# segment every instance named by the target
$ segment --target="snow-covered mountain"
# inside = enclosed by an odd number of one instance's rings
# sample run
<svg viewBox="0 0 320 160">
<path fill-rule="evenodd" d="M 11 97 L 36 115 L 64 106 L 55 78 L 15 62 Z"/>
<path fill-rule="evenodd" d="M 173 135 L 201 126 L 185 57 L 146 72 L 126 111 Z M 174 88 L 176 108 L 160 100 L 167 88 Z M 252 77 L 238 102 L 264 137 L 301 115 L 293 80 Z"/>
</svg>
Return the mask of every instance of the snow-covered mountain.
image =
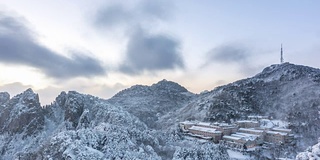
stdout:
<svg viewBox="0 0 320 160">
<path fill-rule="evenodd" d="M 224 121 L 229 122 L 234 120 L 243 119 L 250 115 L 263 115 L 290 122 L 289 126 L 298 137 L 298 147 L 302 149 L 315 143 L 320 135 L 320 70 L 306 66 L 296 65 L 288 63 L 273 65 L 264 69 L 262 72 L 251 78 L 243 79 L 227 85 L 218 87 L 211 91 L 199 95 L 187 105 L 178 110 L 175 114 L 165 115 L 165 119 L 175 119 L 174 121 L 192 120 L 207 121 L 211 122 L 218 121 Z"/>
<path fill-rule="evenodd" d="M 102 159 L 174 159 L 197 158 L 228 159 L 227 152 L 222 148 L 211 143 L 203 143 L 196 141 L 186 139 L 176 130 L 157 130 L 151 129 L 137 117 L 126 111 L 123 107 L 112 104 L 105 100 L 71 91 L 61 93 L 52 104 L 44 107 L 40 107 L 38 95 L 34 93 L 30 88 L 24 92 L 8 100 L 8 93 L 1 93 L 1 97 L 0 120 L 0 160 L 15 159 Z M 160 87 L 156 85 L 153 87 Z"/>
<path fill-rule="evenodd" d="M 33 92 L 30 88 L 24 92 L 16 96 L 9 100 L 7 99 L 9 94 L 3 93 L 6 98 L 5 102 L 1 105 L 0 120 L 0 133 L 16 134 L 20 134 L 24 137 L 30 136 L 35 134 L 44 127 L 44 116 L 42 107 L 40 106 L 39 99 L 38 95 L 33 93 Z"/>
<path fill-rule="evenodd" d="M 172 113 L 189 103 L 195 96 L 194 94 L 190 92 L 186 89 L 178 84 L 177 83 L 165 80 L 159 82 L 150 86 L 137 85 L 119 92 L 119 93 L 107 101 L 123 108 L 137 117 L 151 128 L 158 128 L 169 127 L 157 121 L 165 114 Z"/>
<path fill-rule="evenodd" d="M 211 91 L 196 95 L 174 82 L 163 80 L 150 86 L 137 85 L 120 92 L 110 99 L 106 100 L 89 95 L 81 94 L 74 91 L 62 92 L 51 105 L 41 107 L 38 96 L 30 89 L 10 99 L 9 93 L 0 92 L 0 159 L 102 159 L 209 159 L 229 159 L 226 150 L 218 145 L 189 139 L 182 136 L 177 128 L 178 122 L 186 120 L 195 120 L 211 122 L 218 121 L 230 122 L 245 118 L 250 115 L 265 115 L 288 122 L 297 138 L 297 144 L 295 152 L 305 150 L 307 146 L 315 145 L 320 134 L 320 69 L 286 63 L 268 67 L 254 77 L 245 79 L 223 86 L 218 87 Z"/>
</svg>

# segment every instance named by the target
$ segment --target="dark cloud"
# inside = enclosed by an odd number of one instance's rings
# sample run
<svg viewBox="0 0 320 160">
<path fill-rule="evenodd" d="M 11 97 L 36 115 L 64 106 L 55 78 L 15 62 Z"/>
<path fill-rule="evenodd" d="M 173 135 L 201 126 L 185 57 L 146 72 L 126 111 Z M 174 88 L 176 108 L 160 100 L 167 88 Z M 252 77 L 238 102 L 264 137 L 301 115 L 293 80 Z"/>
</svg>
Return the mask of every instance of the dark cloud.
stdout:
<svg viewBox="0 0 320 160">
<path fill-rule="evenodd" d="M 132 6 L 127 6 L 123 4 L 113 4 L 105 6 L 99 9 L 94 16 L 94 24 L 99 27 L 104 28 L 108 28 L 123 26 L 131 28 L 133 26 L 137 25 L 141 25 L 144 23 L 156 22 L 155 21 L 168 19 L 171 15 L 173 4 L 168 1 L 158 0 L 142 0 L 136 4 Z"/>
<path fill-rule="evenodd" d="M 98 10 L 98 11 L 95 16 L 95 25 L 101 27 L 106 27 L 108 28 L 117 26 L 129 23 L 133 23 L 133 22 L 135 18 L 134 14 L 130 13 L 124 6 L 118 4 L 114 4 L 116 5 L 107 6 Z"/>
<path fill-rule="evenodd" d="M 245 76 L 250 76 L 257 73 L 260 69 L 260 67 L 257 67 L 249 62 L 253 59 L 252 49 L 248 48 L 244 45 L 231 43 L 228 44 L 222 45 L 217 47 L 213 49 L 208 52 L 207 57 L 208 58 L 204 66 L 202 67 L 204 67 L 212 63 L 221 63 L 226 65 L 236 65 L 239 70 L 239 72 L 243 74 Z"/>
<path fill-rule="evenodd" d="M 183 68 L 184 66 L 182 58 L 180 57 L 179 48 L 179 44 L 180 43 L 168 36 L 162 35 L 150 35 L 146 33 L 141 29 L 139 29 L 132 34 L 127 45 L 126 56 L 127 56 L 124 62 L 120 67 L 120 71 L 130 74 L 138 74 L 144 71 L 153 71 L 169 69 L 173 69 L 179 67 Z"/>
<path fill-rule="evenodd" d="M 12 17 L 0 12 L 0 62 L 8 64 L 19 64 L 28 65 L 36 68 L 40 70 L 49 76 L 57 78 L 70 78 L 78 76 L 83 76 L 88 77 L 96 75 L 101 75 L 105 74 L 105 70 L 97 59 L 92 58 L 80 53 L 75 53 L 69 58 L 60 55 L 49 49 L 44 46 L 40 45 L 35 39 L 35 34 L 24 25 L 24 20 L 20 18 Z"/>
<path fill-rule="evenodd" d="M 213 49 L 208 53 L 209 59 L 209 60 L 214 61 L 225 63 L 241 63 L 245 62 L 249 58 L 251 54 L 249 50 L 243 46 L 231 44 L 226 45 L 220 46 L 218 47 Z"/>
<path fill-rule="evenodd" d="M 139 10 L 140 10 L 139 15 L 139 16 L 144 18 L 148 18 L 148 20 L 165 20 L 169 19 L 173 15 L 172 13 L 174 8 L 174 4 L 172 2 L 164 0 L 151 0 L 153 1 L 147 0 L 145 0 L 140 3 L 136 9 Z"/>
<path fill-rule="evenodd" d="M 156 71 L 169 69 L 173 69 L 177 67 L 183 68 L 184 65 L 179 52 L 179 42 L 171 37 L 163 34 L 149 34 L 150 28 L 146 27 L 152 24 L 156 24 L 155 22 L 167 20 L 172 14 L 173 5 L 171 1 L 159 0 L 142 0 L 134 4 L 130 5 L 118 3 L 106 6 L 96 12 L 94 25 L 100 28 L 108 29 L 119 28 L 124 29 L 125 33 L 129 36 L 125 54 L 126 56 L 125 60 L 120 66 L 120 71 L 129 74 L 139 74 L 145 71 Z"/>
</svg>

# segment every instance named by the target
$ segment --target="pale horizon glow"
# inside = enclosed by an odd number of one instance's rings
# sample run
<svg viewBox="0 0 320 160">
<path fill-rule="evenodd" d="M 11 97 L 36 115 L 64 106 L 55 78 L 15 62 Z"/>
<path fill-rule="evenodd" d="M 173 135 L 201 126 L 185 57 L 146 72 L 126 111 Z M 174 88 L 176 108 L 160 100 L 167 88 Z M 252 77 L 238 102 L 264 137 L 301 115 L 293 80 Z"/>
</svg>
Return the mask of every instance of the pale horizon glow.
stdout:
<svg viewBox="0 0 320 160">
<path fill-rule="evenodd" d="M 78 0 L 62 1 L 64 0 L 48 1 L 32 0 L 26 1 L 12 0 L 8 1 L 0 0 L 0 92 L 9 92 L 12 97 L 31 87 L 40 97 L 41 105 L 50 104 L 60 92 L 73 90 L 103 98 L 109 98 L 121 90 L 137 84 L 150 85 L 164 79 L 176 82 L 183 86 L 193 93 L 199 93 L 244 78 L 251 77 L 260 72 L 267 66 L 280 63 L 280 45 L 283 44 L 284 52 L 284 61 L 296 64 L 320 68 L 320 43 L 320 23 L 318 19 L 320 2 L 316 0 L 305 1 L 293 0 L 275 0 L 265 1 L 243 0 L 216 1 L 206 0 L 202 1 L 182 0 L 173 1 L 165 0 L 134 0 L 130 2 L 94 0 L 90 1 Z"/>
</svg>

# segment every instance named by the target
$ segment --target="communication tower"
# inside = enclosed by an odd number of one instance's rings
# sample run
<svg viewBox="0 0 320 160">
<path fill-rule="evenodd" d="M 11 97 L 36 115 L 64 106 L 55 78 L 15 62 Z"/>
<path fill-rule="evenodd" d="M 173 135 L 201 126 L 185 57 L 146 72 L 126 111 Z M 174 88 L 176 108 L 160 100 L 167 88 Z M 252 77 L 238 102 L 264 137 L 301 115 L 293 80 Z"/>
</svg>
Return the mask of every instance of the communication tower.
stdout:
<svg viewBox="0 0 320 160">
<path fill-rule="evenodd" d="M 280 60 L 281 64 L 284 63 L 283 52 L 283 48 L 281 43 L 281 56 Z"/>
</svg>

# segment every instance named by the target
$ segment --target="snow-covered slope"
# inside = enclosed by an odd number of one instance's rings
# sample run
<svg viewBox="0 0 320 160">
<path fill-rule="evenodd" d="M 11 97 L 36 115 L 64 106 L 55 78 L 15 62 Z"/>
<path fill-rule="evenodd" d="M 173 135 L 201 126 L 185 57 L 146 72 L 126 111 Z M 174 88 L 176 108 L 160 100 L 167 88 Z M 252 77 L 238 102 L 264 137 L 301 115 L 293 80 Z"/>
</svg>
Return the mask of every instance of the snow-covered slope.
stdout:
<svg viewBox="0 0 320 160">
<path fill-rule="evenodd" d="M 320 70 L 306 66 L 296 65 L 288 63 L 273 65 L 264 69 L 262 72 L 251 78 L 243 79 L 227 85 L 218 87 L 210 92 L 201 94 L 187 105 L 183 107 L 173 114 L 165 115 L 163 121 L 166 119 L 172 119 L 172 121 L 194 120 L 207 121 L 226 121 L 228 122 L 239 119 L 243 119 L 249 115 L 264 115 L 289 122 L 290 127 L 298 137 L 297 147 L 301 150 L 314 143 L 320 135 Z"/>
<path fill-rule="evenodd" d="M 10 99 L 10 97 L 9 93 L 5 92 L 0 92 L 0 105 L 5 103 L 6 102 Z"/>
<path fill-rule="evenodd" d="M 319 160 L 320 158 L 320 137 L 318 140 L 318 143 L 314 145 L 311 147 L 310 147 L 304 152 L 299 153 L 296 157 L 296 160 Z"/>
<path fill-rule="evenodd" d="M 301 151 L 314 144 L 320 136 L 320 69 L 286 63 L 279 65 L 272 65 L 253 77 L 235 82 L 198 95 L 193 94 L 178 84 L 173 82 L 164 80 L 150 86 L 137 85 L 120 92 L 110 99 L 105 100 L 89 95 L 81 94 L 74 91 L 62 92 L 51 105 L 40 107 L 38 95 L 30 89 L 10 99 L 10 95 L 5 92 L 0 92 L 0 159 L 98 159 L 215 159 L 229 159 L 226 150 L 212 143 L 204 143 L 186 138 L 177 129 L 178 122 L 186 120 L 212 121 L 232 121 L 244 118 L 249 115 L 265 115 L 288 122 L 289 126 L 297 137 L 297 146 L 290 150 L 295 157 L 295 151 Z"/>
<path fill-rule="evenodd" d="M 16 134 L 20 134 L 25 137 L 26 136 L 32 135 L 36 133 L 43 128 L 44 122 L 44 114 L 39 102 L 39 98 L 37 94 L 33 93 L 33 92 L 30 88 L 24 92 L 14 97 L 2 105 L 0 115 L 0 133 Z"/>
<path fill-rule="evenodd" d="M 87 159 L 183 159 L 183 157 L 210 157 L 213 159 L 228 159 L 228 156 L 224 149 L 208 142 L 205 147 L 200 147 L 204 144 L 194 141 L 184 139 L 177 130 L 165 131 L 159 131 L 148 128 L 147 125 L 121 107 L 111 104 L 105 100 L 71 91 L 67 93 L 63 92 L 57 97 L 55 102 L 50 105 L 44 107 L 40 107 L 38 96 L 30 88 L 28 90 L 18 95 L 1 105 L 0 116 L 0 159 Z M 186 153 L 185 150 L 192 150 L 192 153 Z"/>
<path fill-rule="evenodd" d="M 157 122 L 163 115 L 174 112 L 188 103 L 196 96 L 190 92 L 186 89 L 178 84 L 171 81 L 163 80 L 151 86 L 147 86 L 137 85 L 125 90 L 121 91 L 109 100 L 108 101 L 123 108 L 137 117 L 151 128 L 168 128 L 162 123 Z"/>
</svg>

